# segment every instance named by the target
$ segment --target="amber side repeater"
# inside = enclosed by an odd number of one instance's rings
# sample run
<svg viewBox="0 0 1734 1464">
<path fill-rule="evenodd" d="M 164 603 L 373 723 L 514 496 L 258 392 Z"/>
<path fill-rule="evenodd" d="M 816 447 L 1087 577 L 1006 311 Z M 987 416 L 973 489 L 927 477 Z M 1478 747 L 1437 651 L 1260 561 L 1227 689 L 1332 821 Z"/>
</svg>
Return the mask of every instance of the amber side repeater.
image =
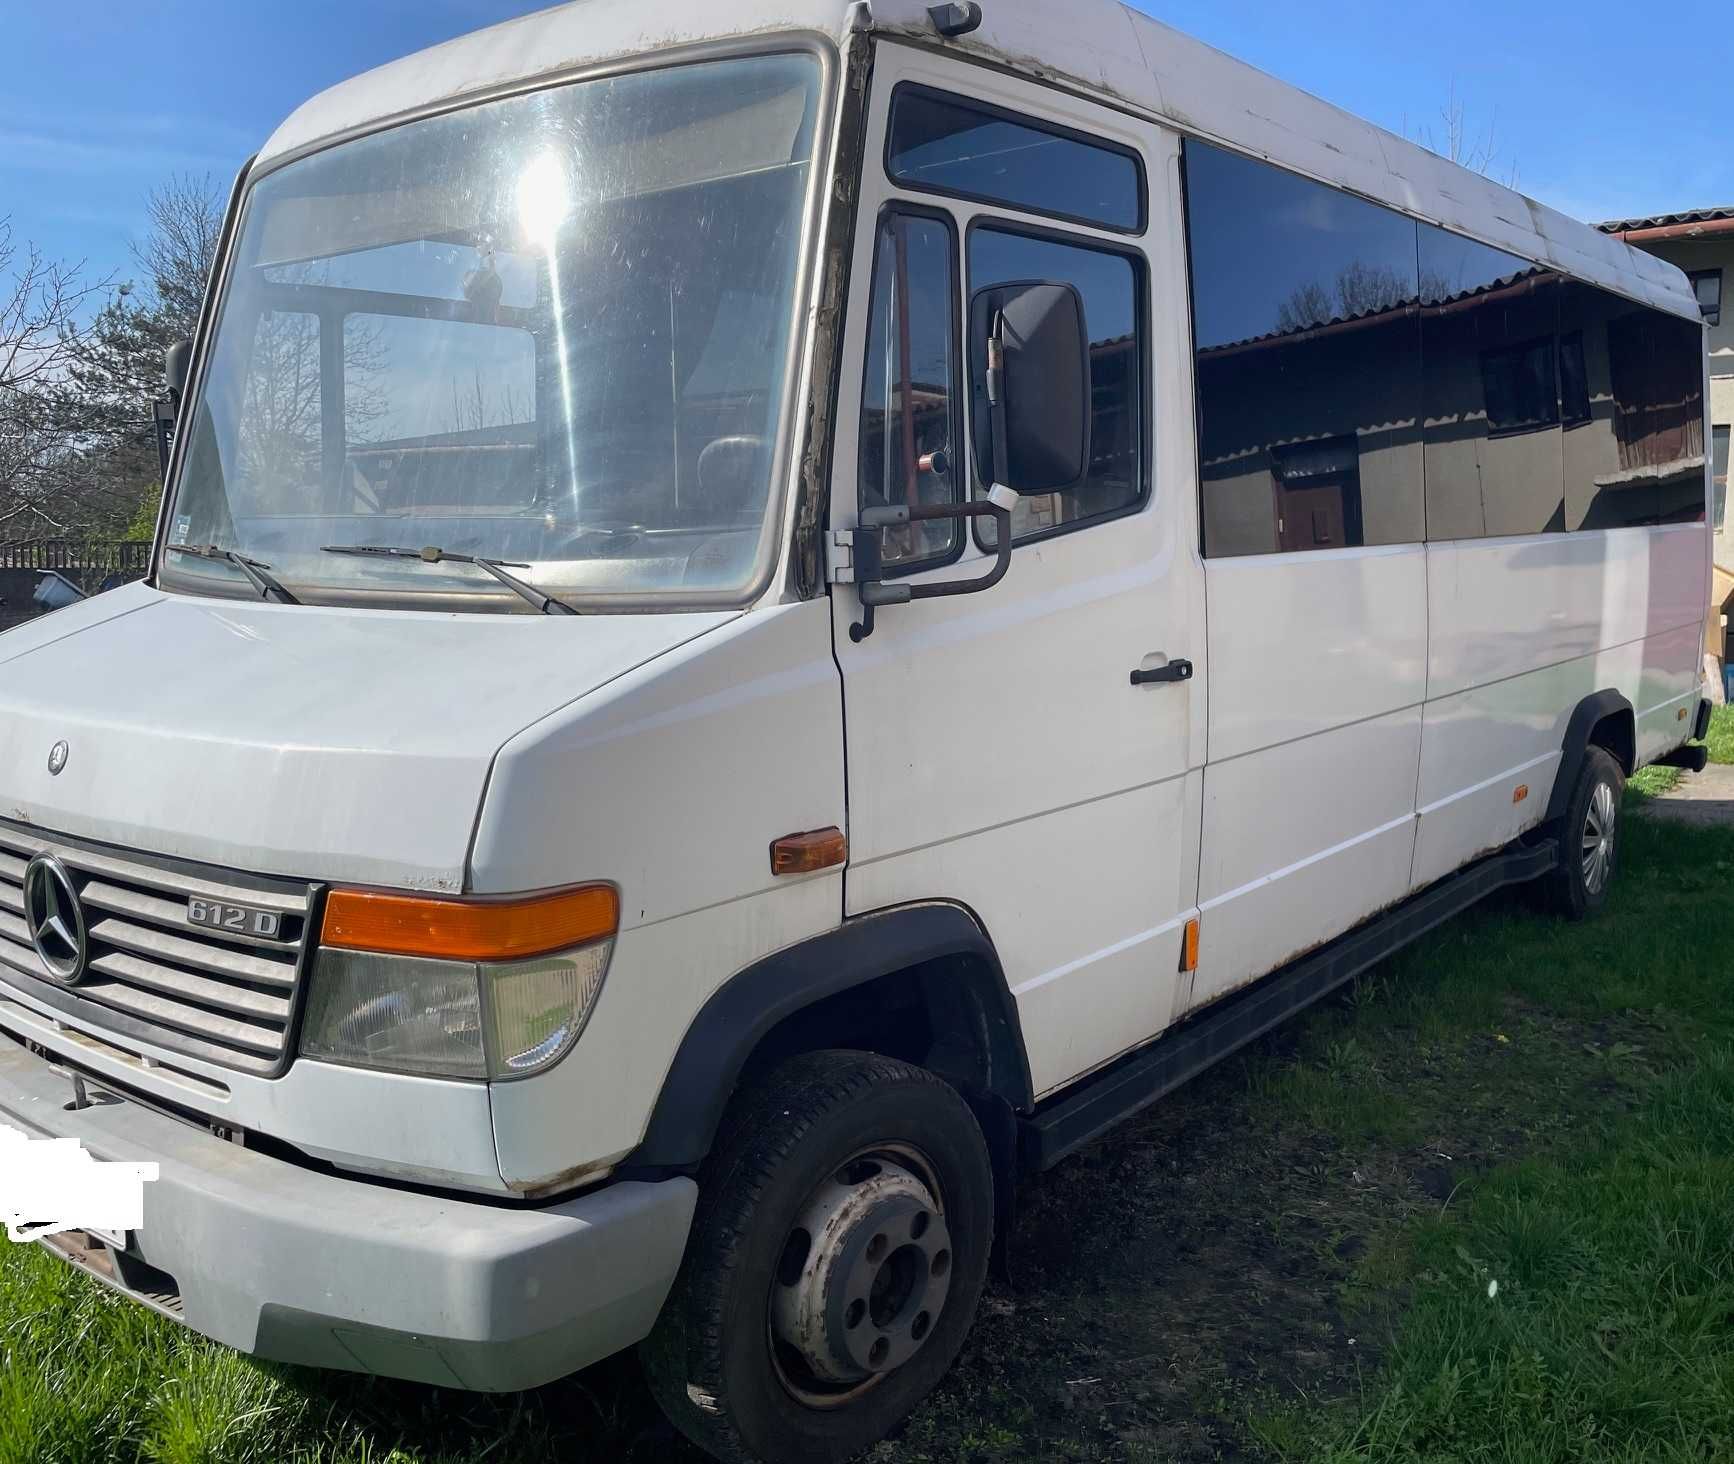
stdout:
<svg viewBox="0 0 1734 1464">
<path fill-rule="evenodd" d="M 771 870 L 774 876 L 780 876 L 809 873 L 841 865 L 847 860 L 847 844 L 845 836 L 839 828 L 832 827 L 821 830 L 784 836 L 773 842 L 770 849 Z"/>
</svg>

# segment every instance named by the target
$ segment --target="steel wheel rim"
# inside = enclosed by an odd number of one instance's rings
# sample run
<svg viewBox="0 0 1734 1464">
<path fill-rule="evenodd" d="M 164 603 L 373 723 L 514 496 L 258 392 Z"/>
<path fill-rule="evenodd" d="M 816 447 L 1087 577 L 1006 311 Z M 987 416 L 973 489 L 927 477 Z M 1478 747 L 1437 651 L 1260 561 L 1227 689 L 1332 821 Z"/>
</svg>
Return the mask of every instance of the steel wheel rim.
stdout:
<svg viewBox="0 0 1734 1464">
<path fill-rule="evenodd" d="M 1600 895 L 1607 885 L 1613 864 L 1618 813 L 1611 787 L 1604 782 L 1597 785 L 1585 814 L 1581 842 L 1582 871 L 1585 888 L 1592 895 Z"/>
<path fill-rule="evenodd" d="M 920 1352 L 937 1329 L 951 1284 L 951 1241 L 945 1223 L 945 1198 L 932 1162 L 918 1148 L 902 1144 L 880 1144 L 862 1148 L 838 1166 L 803 1201 L 784 1244 L 784 1258 L 772 1280 L 766 1315 L 767 1346 L 778 1380 L 791 1397 L 811 1409 L 830 1410 L 849 1405 L 891 1377 Z M 858 1322 L 870 1333 L 874 1325 L 903 1333 L 900 1354 L 883 1358 L 879 1367 L 858 1378 L 827 1377 L 818 1372 L 788 1334 L 789 1306 L 787 1266 L 790 1242 L 803 1230 L 816 1202 L 853 1169 L 864 1164 L 880 1164 L 913 1178 L 927 1199 L 927 1218 L 914 1242 L 909 1235 L 915 1212 L 906 1208 L 889 1217 L 901 1231 L 878 1259 L 868 1262 L 861 1246 L 862 1262 L 877 1271 L 871 1295 L 857 1299 L 868 1303 L 873 1314 Z M 939 1276 L 923 1275 L 915 1283 L 927 1282 L 930 1290 L 898 1292 L 897 1283 L 911 1280 L 909 1250 L 920 1249 L 919 1240 L 927 1242 L 926 1251 L 943 1251 L 943 1266 Z M 851 1244 L 880 1227 L 856 1225 L 831 1236 L 831 1255 L 842 1261 Z M 918 1335 L 907 1335 L 919 1325 Z"/>
</svg>

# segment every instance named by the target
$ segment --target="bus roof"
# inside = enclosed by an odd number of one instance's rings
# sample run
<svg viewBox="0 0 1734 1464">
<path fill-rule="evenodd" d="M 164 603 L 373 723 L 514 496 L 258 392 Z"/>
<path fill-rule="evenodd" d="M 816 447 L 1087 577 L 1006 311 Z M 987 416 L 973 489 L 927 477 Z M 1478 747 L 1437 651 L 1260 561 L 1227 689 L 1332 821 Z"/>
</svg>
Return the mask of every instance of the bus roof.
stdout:
<svg viewBox="0 0 1734 1464">
<path fill-rule="evenodd" d="M 711 0 L 698 8 L 678 0 L 576 0 L 467 35 L 343 82 L 302 105 L 276 130 L 259 155 L 261 165 L 397 119 L 592 65 L 682 45 L 802 32 L 840 39 L 855 28 L 916 39 L 1077 91 L 1298 172 L 1678 314 L 1698 318 L 1698 304 L 1679 269 L 1195 40 L 1115 0 L 982 0 L 983 24 L 969 36 L 940 43 L 923 0 Z"/>
</svg>

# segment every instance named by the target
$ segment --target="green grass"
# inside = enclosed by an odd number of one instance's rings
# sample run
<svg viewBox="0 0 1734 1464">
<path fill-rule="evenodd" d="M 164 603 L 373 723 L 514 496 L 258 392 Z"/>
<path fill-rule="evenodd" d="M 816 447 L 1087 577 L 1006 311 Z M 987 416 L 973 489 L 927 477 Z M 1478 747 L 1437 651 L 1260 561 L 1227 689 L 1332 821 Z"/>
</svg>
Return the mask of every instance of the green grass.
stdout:
<svg viewBox="0 0 1734 1464">
<path fill-rule="evenodd" d="M 1706 740 L 1711 762 L 1723 764 L 1734 764 L 1734 707 L 1718 707 L 1713 710 L 1711 725 Z"/>
<path fill-rule="evenodd" d="M 1492 900 L 1047 1175 L 1030 1190 L 1011 1251 L 1012 1278 L 991 1284 L 973 1338 L 948 1381 L 874 1461 L 1228 1459 L 1413 1464 L 1617 1464 L 1734 1458 L 1734 995 L 1728 989 L 1734 830 L 1681 828 L 1633 818 L 1615 896 L 1604 918 L 1574 927 L 1535 913 L 1517 896 Z M 496 1399 L 253 1364 L 101 1290 L 34 1248 L 0 1245 L 0 1463 L 447 1464 L 546 1459 L 692 1461 L 698 1458 L 659 1422 L 629 1359 L 523 1397 Z"/>
<path fill-rule="evenodd" d="M 1419 1029 L 1499 1023 L 1496 1041 L 1513 1072 L 1483 1067 L 1460 1102 L 1513 1104 L 1513 1115 L 1545 1113 L 1563 1068 L 1549 1040 L 1557 1031 L 1601 1033 L 1582 1044 L 1606 1069 L 1553 1135 L 1533 1133 L 1510 1160 L 1467 1175 L 1449 1204 L 1410 1219 L 1355 1279 L 1364 1316 L 1399 1297 L 1382 1366 L 1347 1397 L 1264 1414 L 1254 1428 L 1277 1458 L 1312 1461 L 1585 1461 L 1590 1464 L 1734 1458 L 1734 1006 L 1726 987 L 1734 831 L 1680 829 L 1633 821 L 1620 896 L 1605 920 L 1570 930 L 1517 920 L 1497 945 L 1466 953 L 1401 997 L 1355 1016 L 1360 1041 L 1374 1064 L 1392 1036 Z M 1350 1144 L 1367 1137 L 1365 1095 L 1334 1106 L 1311 1103 L 1318 1071 L 1306 1063 L 1284 1078 L 1316 1123 Z M 1406 1121 L 1434 1131 L 1451 1116 L 1411 1089 Z"/>
</svg>

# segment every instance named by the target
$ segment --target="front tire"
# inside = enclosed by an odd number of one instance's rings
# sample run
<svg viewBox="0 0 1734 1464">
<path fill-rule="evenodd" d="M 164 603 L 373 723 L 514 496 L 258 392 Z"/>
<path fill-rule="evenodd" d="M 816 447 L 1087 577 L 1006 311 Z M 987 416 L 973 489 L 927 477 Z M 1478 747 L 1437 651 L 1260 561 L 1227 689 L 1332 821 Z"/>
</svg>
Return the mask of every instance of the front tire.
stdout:
<svg viewBox="0 0 1734 1464">
<path fill-rule="evenodd" d="M 1548 908 L 1568 919 L 1580 921 L 1599 912 L 1605 904 L 1618 867 L 1625 779 L 1619 763 L 1601 747 L 1591 746 L 1587 750 L 1559 832 L 1561 849 L 1559 866 L 1542 881 L 1540 891 Z"/>
<path fill-rule="evenodd" d="M 722 1460 L 814 1464 L 846 1460 L 877 1442 L 915 1407 L 951 1365 L 973 1321 L 993 1239 L 993 1177 L 985 1141 L 963 1097 L 932 1072 L 872 1054 L 830 1050 L 794 1058 L 734 1100 L 702 1179 L 699 1208 L 679 1277 L 642 1355 L 653 1392 L 672 1421 L 698 1445 Z"/>
</svg>

